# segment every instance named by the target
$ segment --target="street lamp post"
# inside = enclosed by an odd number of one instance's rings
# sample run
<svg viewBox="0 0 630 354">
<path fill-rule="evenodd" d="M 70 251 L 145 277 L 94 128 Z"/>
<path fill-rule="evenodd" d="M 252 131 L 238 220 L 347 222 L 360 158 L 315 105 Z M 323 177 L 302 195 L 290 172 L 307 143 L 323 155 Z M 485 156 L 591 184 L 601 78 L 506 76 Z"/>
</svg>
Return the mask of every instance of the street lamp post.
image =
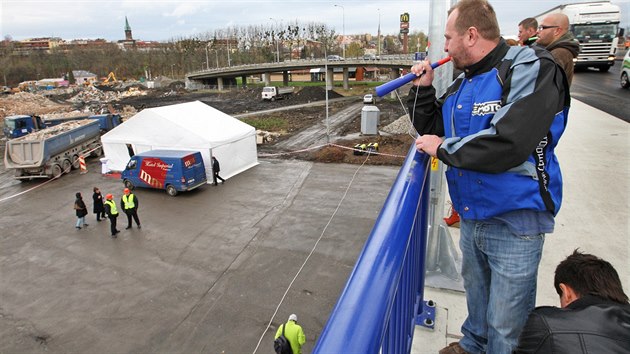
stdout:
<svg viewBox="0 0 630 354">
<path fill-rule="evenodd" d="M 343 28 L 342 26 L 343 32 L 343 38 L 342 45 L 343 54 L 344 59 L 346 55 L 345 52 L 345 10 L 344 6 L 335 4 L 335 5 L 333 6 L 342 8 L 342 17 L 343 23 L 342 21 Z"/>
<path fill-rule="evenodd" d="M 380 59 L 381 49 L 381 25 L 380 27 L 381 22 L 381 18 L 380 7 L 378 10 L 378 32 L 377 30 L 378 41 L 377 54 L 379 57 Z"/>
<path fill-rule="evenodd" d="M 276 45 L 277 59 L 278 64 L 279 62 L 279 45 L 277 29 L 278 25 L 278 20 L 277 20 L 273 18 L 269 18 L 272 20 L 276 23 L 276 28 L 274 31 L 276 35 Z"/>
<path fill-rule="evenodd" d="M 209 70 L 209 60 L 208 49 L 208 45 L 207 43 L 205 48 L 206 52 L 206 70 Z"/>
<path fill-rule="evenodd" d="M 329 107 L 328 84 L 328 72 L 327 67 L 328 61 L 327 50 L 326 46 L 323 42 L 317 41 L 311 41 L 317 43 L 324 46 L 325 73 L 325 108 L 326 130 L 326 140 L 328 145 L 330 142 L 330 135 L 329 114 Z"/>
<path fill-rule="evenodd" d="M 327 53 L 326 46 L 324 46 L 325 60 L 325 94 L 326 116 L 326 131 L 327 129 L 326 140 L 327 144 L 331 143 L 330 142 L 330 137 L 329 116 L 329 103 L 328 82 L 328 72 L 327 68 L 328 58 Z"/>
</svg>

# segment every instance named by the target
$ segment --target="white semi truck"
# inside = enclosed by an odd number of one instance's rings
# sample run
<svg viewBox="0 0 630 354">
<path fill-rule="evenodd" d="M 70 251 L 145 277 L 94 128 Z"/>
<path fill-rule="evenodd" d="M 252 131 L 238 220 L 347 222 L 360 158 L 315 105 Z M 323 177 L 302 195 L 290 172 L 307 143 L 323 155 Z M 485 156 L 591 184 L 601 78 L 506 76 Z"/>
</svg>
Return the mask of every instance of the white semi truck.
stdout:
<svg viewBox="0 0 630 354">
<path fill-rule="evenodd" d="M 619 24 L 621 16 L 619 6 L 613 4 L 609 1 L 595 1 L 589 2 L 560 5 L 549 10 L 535 17 L 539 24 L 548 15 L 555 13 L 562 13 L 568 16 L 571 31 L 580 44 L 580 52 L 577 58 L 574 60 L 576 67 L 594 67 L 603 72 L 607 72 L 614 63 L 618 42 L 618 37 L 624 34 L 619 29 Z"/>
</svg>

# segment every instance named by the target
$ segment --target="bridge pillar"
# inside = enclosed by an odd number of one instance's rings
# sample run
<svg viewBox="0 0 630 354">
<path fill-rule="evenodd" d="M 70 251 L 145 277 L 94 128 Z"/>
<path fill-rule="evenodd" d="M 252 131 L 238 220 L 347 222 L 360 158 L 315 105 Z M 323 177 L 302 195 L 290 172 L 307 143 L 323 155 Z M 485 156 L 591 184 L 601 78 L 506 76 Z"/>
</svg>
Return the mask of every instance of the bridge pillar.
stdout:
<svg viewBox="0 0 630 354">
<path fill-rule="evenodd" d="M 221 91 L 222 89 L 223 91 L 223 79 L 222 77 L 218 77 L 217 80 L 217 89 Z"/>
<path fill-rule="evenodd" d="M 400 77 L 400 69 L 398 68 L 392 68 L 391 72 L 390 73 L 390 77 L 392 80 L 397 78 Z M 390 98 L 395 99 L 396 97 L 396 90 L 392 90 L 390 94 Z"/>
<path fill-rule="evenodd" d="M 242 77 L 242 87 L 245 88 L 247 87 L 247 77 L 248 76 L 244 75 Z"/>
<path fill-rule="evenodd" d="M 334 75 L 333 68 L 329 67 L 325 74 L 326 78 L 326 90 L 332 90 L 332 88 L 334 85 Z"/>
<path fill-rule="evenodd" d="M 269 72 L 265 72 L 263 75 L 265 86 L 270 86 L 271 84 L 271 79 L 270 81 L 271 75 L 271 73 Z"/>
<path fill-rule="evenodd" d="M 344 67 L 343 70 L 343 86 L 344 90 L 348 90 L 349 88 L 349 69 L 348 67 Z"/>
<path fill-rule="evenodd" d="M 282 75 L 283 77 L 283 86 L 285 86 L 285 87 L 289 85 L 289 75 L 288 71 L 283 71 Z"/>
</svg>

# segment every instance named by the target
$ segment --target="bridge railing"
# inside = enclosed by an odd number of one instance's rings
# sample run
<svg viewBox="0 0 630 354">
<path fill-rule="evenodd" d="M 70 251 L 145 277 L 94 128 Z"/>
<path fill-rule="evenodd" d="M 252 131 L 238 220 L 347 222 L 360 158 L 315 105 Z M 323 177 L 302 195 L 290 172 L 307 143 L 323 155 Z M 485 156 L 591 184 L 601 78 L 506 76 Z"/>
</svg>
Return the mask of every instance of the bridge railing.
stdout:
<svg viewBox="0 0 630 354">
<path fill-rule="evenodd" d="M 415 146 L 412 146 L 375 224 L 371 233 L 314 349 L 314 353 L 401 353 L 409 353 L 412 341 L 416 317 L 423 304 L 424 272 L 427 226 L 426 228 L 429 190 L 428 171 L 429 159 L 427 155 L 416 152 Z"/>
</svg>

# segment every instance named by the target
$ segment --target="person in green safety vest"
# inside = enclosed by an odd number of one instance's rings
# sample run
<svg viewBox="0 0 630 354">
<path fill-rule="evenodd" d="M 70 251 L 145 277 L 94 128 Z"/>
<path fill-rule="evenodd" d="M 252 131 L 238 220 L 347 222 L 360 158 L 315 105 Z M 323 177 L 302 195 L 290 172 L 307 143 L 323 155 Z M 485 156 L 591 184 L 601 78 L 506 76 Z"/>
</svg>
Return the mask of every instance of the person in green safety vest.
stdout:
<svg viewBox="0 0 630 354">
<path fill-rule="evenodd" d="M 138 198 L 127 188 L 124 189 L 124 194 L 121 199 L 121 205 L 124 211 L 127 216 L 128 224 L 126 229 L 130 229 L 132 226 L 132 216 L 135 221 L 139 230 L 141 227 L 140 222 L 137 213 L 137 211 L 139 204 Z"/>
<path fill-rule="evenodd" d="M 120 232 L 117 228 L 117 218 L 119 214 L 112 194 L 106 194 L 106 200 L 104 203 L 106 213 L 110 221 L 111 237 L 116 238 L 116 234 Z"/>
<path fill-rule="evenodd" d="M 282 333 L 284 327 L 284 337 L 288 340 L 292 350 L 293 354 L 301 354 L 301 347 L 305 344 L 306 340 L 305 335 L 301 326 L 297 324 L 297 314 L 291 314 L 287 322 L 279 327 L 276 334 L 274 338 L 278 338 Z"/>
</svg>

